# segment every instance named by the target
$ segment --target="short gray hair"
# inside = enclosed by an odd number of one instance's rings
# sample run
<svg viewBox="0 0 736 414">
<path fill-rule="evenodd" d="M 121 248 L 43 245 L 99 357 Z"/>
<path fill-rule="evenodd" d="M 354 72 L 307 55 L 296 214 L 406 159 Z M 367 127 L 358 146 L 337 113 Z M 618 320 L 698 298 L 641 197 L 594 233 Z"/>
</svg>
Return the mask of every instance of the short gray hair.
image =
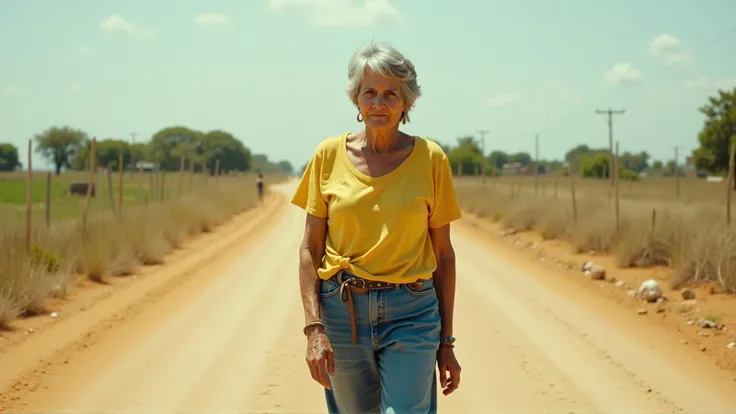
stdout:
<svg viewBox="0 0 736 414">
<path fill-rule="evenodd" d="M 408 113 L 416 101 L 421 95 L 421 89 L 418 84 L 416 71 L 412 63 L 393 47 L 385 43 L 372 43 L 358 49 L 351 58 L 348 69 L 348 80 L 346 91 L 352 102 L 358 107 L 358 95 L 360 90 L 363 74 L 366 68 L 370 68 L 374 72 L 391 79 L 397 79 L 402 81 L 402 94 L 408 108 L 404 118 L 409 121 Z"/>
</svg>

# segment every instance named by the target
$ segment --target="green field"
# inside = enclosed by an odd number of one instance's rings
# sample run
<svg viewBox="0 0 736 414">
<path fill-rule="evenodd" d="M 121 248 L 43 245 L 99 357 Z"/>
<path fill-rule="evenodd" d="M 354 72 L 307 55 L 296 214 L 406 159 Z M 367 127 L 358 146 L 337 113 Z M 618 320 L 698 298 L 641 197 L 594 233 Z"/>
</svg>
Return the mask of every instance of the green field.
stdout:
<svg viewBox="0 0 736 414">
<path fill-rule="evenodd" d="M 123 207 L 143 204 L 161 197 L 160 193 L 151 190 L 163 187 L 165 199 L 179 195 L 179 172 L 173 172 L 158 175 L 147 173 L 125 173 L 123 183 Z M 70 184 L 74 182 L 86 182 L 89 177 L 86 173 L 70 172 L 58 176 L 52 175 L 50 186 L 50 221 L 55 222 L 81 217 L 85 204 L 85 196 L 67 194 Z M 24 220 L 27 184 L 27 174 L 21 172 L 0 174 L 0 222 Z M 90 214 L 112 212 L 117 204 L 119 184 L 119 174 L 112 173 L 112 186 L 108 185 L 107 175 L 104 171 L 96 176 L 97 195 L 90 200 Z M 37 223 L 45 223 L 46 209 L 47 173 L 34 173 L 32 185 L 32 207 L 33 221 Z M 207 177 L 200 174 L 191 175 L 183 173 L 181 193 L 190 192 L 194 187 L 206 185 Z M 114 202 L 110 202 L 110 191 Z M 163 175 L 163 185 L 159 182 Z"/>
</svg>

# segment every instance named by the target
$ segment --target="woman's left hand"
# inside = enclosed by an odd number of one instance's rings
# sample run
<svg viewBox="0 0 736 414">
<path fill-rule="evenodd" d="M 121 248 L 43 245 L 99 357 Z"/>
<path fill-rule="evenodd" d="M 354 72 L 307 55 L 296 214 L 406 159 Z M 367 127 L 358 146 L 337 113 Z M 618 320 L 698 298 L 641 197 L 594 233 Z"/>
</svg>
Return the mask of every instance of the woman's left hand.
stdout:
<svg viewBox="0 0 736 414">
<path fill-rule="evenodd" d="M 446 396 L 455 391 L 459 387 L 461 367 L 456 358 L 452 347 L 443 347 L 441 346 L 437 353 L 437 358 L 440 380 L 440 384 L 443 389 L 443 394 Z"/>
</svg>

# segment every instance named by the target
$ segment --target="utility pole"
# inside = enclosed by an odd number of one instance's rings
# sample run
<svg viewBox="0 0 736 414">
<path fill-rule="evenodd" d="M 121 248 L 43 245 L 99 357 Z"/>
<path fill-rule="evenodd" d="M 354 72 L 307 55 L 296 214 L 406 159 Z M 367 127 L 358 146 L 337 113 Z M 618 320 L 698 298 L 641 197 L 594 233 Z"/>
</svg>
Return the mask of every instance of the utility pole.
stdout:
<svg viewBox="0 0 736 414">
<path fill-rule="evenodd" d="M 679 198 L 680 194 L 680 175 L 678 169 L 679 147 L 680 146 L 674 146 L 675 158 L 674 157 L 673 169 L 673 173 L 675 177 L 676 187 L 676 197 Z"/>
<path fill-rule="evenodd" d="M 613 144 L 613 115 L 620 115 L 625 113 L 625 110 L 614 110 L 610 108 L 606 110 L 596 110 L 596 114 L 608 114 L 609 140 L 609 167 L 608 176 L 612 186 L 614 185 L 613 162 L 614 153 Z"/>
<path fill-rule="evenodd" d="M 485 156 L 485 135 L 490 131 L 486 130 L 478 130 L 480 131 L 476 131 L 480 134 L 481 138 L 481 146 L 482 156 L 481 167 L 482 181 L 485 182 L 486 172 L 485 167 L 486 163 Z"/>
<path fill-rule="evenodd" d="M 534 182 L 535 188 L 535 195 L 539 194 L 538 193 L 539 170 L 539 135 L 535 133 L 535 160 L 534 164 L 535 172 L 534 170 L 535 184 Z"/>
</svg>

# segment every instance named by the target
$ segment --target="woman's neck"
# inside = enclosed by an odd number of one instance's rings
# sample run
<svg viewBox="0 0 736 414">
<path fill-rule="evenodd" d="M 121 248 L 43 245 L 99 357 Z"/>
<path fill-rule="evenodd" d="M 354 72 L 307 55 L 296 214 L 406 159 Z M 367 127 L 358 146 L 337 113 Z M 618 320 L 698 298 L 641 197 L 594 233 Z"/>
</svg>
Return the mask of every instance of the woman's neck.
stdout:
<svg viewBox="0 0 736 414">
<path fill-rule="evenodd" d="M 375 130 L 367 127 L 364 132 L 364 137 L 367 147 L 371 148 L 374 154 L 377 154 L 391 151 L 400 146 L 400 142 L 401 134 L 397 127 L 389 130 Z"/>
</svg>

